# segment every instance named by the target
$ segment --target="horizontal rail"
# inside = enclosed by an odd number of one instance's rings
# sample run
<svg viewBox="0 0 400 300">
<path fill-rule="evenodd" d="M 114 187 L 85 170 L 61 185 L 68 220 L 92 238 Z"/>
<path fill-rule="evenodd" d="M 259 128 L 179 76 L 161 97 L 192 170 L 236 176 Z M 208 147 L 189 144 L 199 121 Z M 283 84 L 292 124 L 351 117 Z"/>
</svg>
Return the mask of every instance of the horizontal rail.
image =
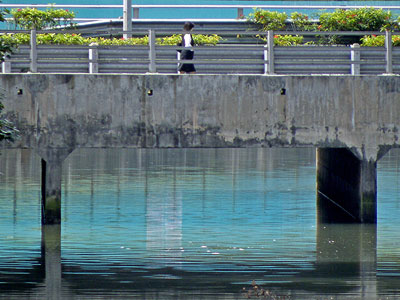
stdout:
<svg viewBox="0 0 400 300">
<path fill-rule="evenodd" d="M 197 73 L 206 74 L 332 74 L 349 74 L 354 75 L 367 74 L 400 73 L 400 47 L 393 48 L 391 42 L 392 33 L 385 32 L 386 45 L 382 47 L 361 47 L 356 44 L 350 46 L 318 46 L 309 45 L 285 47 L 273 45 L 273 37 L 277 32 L 270 31 L 265 34 L 269 39 L 265 45 L 224 44 L 213 46 L 196 46 L 192 48 L 195 52 L 195 58 L 187 63 L 192 63 L 196 65 Z M 6 58 L 2 65 L 3 73 L 37 72 L 42 73 L 50 72 L 71 73 L 83 72 L 92 73 L 177 73 L 177 65 L 184 62 L 177 59 L 177 50 L 189 49 L 184 47 L 155 45 L 155 39 L 149 39 L 149 45 L 133 46 L 37 45 L 35 38 L 31 38 L 31 45 L 20 46 L 18 52 Z M 148 36 L 156 36 L 155 31 L 149 30 Z M 31 30 L 32 37 L 36 36 L 37 31 Z M 356 32 L 346 32 L 350 35 L 360 35 Z M 380 34 L 376 32 L 367 32 L 371 34 Z"/>
<path fill-rule="evenodd" d="M 367 6 L 379 9 L 392 10 L 400 10 L 400 5 L 280 5 L 282 4 L 276 5 L 271 4 L 265 5 L 256 4 L 246 5 L 241 4 L 215 5 L 181 5 L 183 4 L 173 5 L 170 4 L 166 5 L 161 4 L 151 5 L 147 4 L 143 5 L 132 4 L 132 1 L 127 1 L 121 0 L 122 4 L 118 5 L 75 4 L 23 4 L 1 4 L 1 7 L 6 8 L 24 8 L 28 7 L 33 8 L 69 8 L 74 9 L 74 8 L 83 10 L 88 9 L 121 9 L 121 16 L 125 16 L 123 18 L 124 28 L 130 28 L 130 21 L 134 19 L 139 19 L 140 14 L 140 10 L 151 9 L 168 9 L 172 10 L 179 9 L 196 10 L 200 9 L 229 10 L 237 10 L 236 16 L 232 19 L 242 18 L 245 10 L 247 10 L 256 8 L 270 10 L 320 10 L 349 9 L 354 9 L 363 8 Z M 94 18 L 76 18 L 75 21 L 80 22 L 88 22 L 98 20 L 104 20 L 104 18 Z"/>
<path fill-rule="evenodd" d="M 123 7 L 122 3 L 121 5 L 87 5 L 67 4 L 6 4 L 2 3 L 0 7 L 7 8 L 28 8 L 26 7 L 33 8 L 52 8 L 50 7 L 59 8 L 96 8 L 94 9 L 101 8 L 107 9 L 110 8 L 121 8 Z"/>
<path fill-rule="evenodd" d="M 154 5 L 139 5 L 133 4 L 131 8 L 148 8 L 175 8 L 199 9 L 197 8 L 206 9 L 222 9 L 220 8 L 229 9 L 235 9 L 239 8 L 248 9 L 258 8 L 265 9 L 350 9 L 363 8 L 367 6 L 380 9 L 400 9 L 400 5 L 261 5 L 257 4 L 251 5 L 183 5 L 164 5 L 160 4 Z M 57 4 L 53 4 L 1 4 L 1 7 L 8 8 L 21 8 L 25 7 L 36 8 L 45 8 L 49 7 L 60 8 L 93 8 L 97 9 L 102 8 L 122 8 L 124 5 L 101 5 Z"/>
</svg>

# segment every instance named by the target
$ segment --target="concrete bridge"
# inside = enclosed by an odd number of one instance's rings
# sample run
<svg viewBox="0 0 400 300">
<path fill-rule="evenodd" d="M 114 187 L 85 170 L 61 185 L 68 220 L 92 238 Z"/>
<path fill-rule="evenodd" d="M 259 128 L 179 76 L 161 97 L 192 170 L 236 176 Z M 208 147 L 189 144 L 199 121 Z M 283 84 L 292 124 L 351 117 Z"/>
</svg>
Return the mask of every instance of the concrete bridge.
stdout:
<svg viewBox="0 0 400 300">
<path fill-rule="evenodd" d="M 56 224 L 61 222 L 61 170 L 63 160 L 75 149 L 81 147 L 119 148 L 124 147 L 158 148 L 185 147 L 290 147 L 313 146 L 317 148 L 317 199 L 318 219 L 323 222 L 349 222 L 376 223 L 377 218 L 376 163 L 390 148 L 399 146 L 400 111 L 400 76 L 382 76 L 320 75 L 316 76 L 238 75 L 186 75 L 82 74 L 5 74 L 0 76 L 0 87 L 5 90 L 6 117 L 15 122 L 21 133 L 21 137 L 17 142 L 5 147 L 26 147 L 35 149 L 42 159 L 42 186 L 43 224 Z"/>
</svg>

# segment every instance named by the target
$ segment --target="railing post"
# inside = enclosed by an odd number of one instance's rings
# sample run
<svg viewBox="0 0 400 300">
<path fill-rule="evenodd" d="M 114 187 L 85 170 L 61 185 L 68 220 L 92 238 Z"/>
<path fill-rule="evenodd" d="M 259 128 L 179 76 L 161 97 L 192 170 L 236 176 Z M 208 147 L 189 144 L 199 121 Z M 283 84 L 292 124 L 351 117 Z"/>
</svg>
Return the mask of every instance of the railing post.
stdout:
<svg viewBox="0 0 400 300">
<path fill-rule="evenodd" d="M 93 45 L 92 44 L 93 48 L 89 48 L 89 74 L 98 73 L 98 50 L 97 45 Z"/>
<path fill-rule="evenodd" d="M 154 30 L 149 30 L 149 38 L 148 36 L 149 44 L 149 72 L 151 73 L 155 73 L 156 71 L 156 64 L 155 59 L 156 61 L 155 43 L 155 34 Z"/>
<path fill-rule="evenodd" d="M 274 74 L 274 34 L 272 30 L 269 30 L 267 33 L 267 46 L 266 57 L 267 63 L 266 74 Z M 264 54 L 265 56 L 265 52 L 264 50 Z"/>
<path fill-rule="evenodd" d="M 180 63 L 179 62 L 181 57 L 181 53 L 177 51 L 177 61 L 178 59 L 177 68 L 177 73 L 179 73 L 179 69 Z"/>
<path fill-rule="evenodd" d="M 124 40 L 125 39 L 133 37 L 132 36 L 132 0 L 123 0 L 123 31 L 127 33 L 124 33 L 123 35 Z"/>
<path fill-rule="evenodd" d="M 351 63 L 352 61 L 351 68 L 351 75 L 360 75 L 360 71 L 361 67 L 359 63 L 360 59 L 360 46 L 358 43 L 354 43 L 356 44 L 351 45 Z M 358 63 L 353 63 L 356 62 Z"/>
<path fill-rule="evenodd" d="M 37 71 L 37 44 L 36 33 L 36 29 L 32 29 L 31 31 L 30 40 L 30 48 L 31 46 L 30 53 L 30 70 L 32 73 L 36 73 Z"/>
<path fill-rule="evenodd" d="M 387 74 L 391 74 L 393 73 L 393 69 L 392 44 L 392 32 L 388 30 L 387 29 L 385 39 L 386 57 L 386 72 Z"/>
<path fill-rule="evenodd" d="M 244 16 L 244 12 L 243 8 L 238 8 L 237 11 L 237 19 L 242 19 Z"/>
<path fill-rule="evenodd" d="M 2 63 L 2 73 L 11 73 L 11 61 L 9 53 L 8 55 L 7 53 L 4 57 L 4 61 Z"/>
</svg>

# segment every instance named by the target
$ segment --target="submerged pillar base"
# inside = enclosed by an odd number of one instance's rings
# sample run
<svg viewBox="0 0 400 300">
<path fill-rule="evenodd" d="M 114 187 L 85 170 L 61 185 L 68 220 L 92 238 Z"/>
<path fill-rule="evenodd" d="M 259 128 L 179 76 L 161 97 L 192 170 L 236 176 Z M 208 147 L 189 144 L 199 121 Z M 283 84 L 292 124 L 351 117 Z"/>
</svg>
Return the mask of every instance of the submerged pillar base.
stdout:
<svg viewBox="0 0 400 300">
<path fill-rule="evenodd" d="M 317 148 L 317 210 L 318 221 L 326 223 L 370 223 L 375 224 L 377 220 L 377 178 L 376 161 L 361 160 L 357 157 L 349 150 L 345 148 Z"/>
<path fill-rule="evenodd" d="M 61 224 L 61 187 L 62 167 L 62 163 L 65 159 L 72 151 L 67 149 L 47 149 L 40 152 L 39 153 L 42 158 L 41 164 L 42 168 L 42 224 L 44 225 Z"/>
</svg>

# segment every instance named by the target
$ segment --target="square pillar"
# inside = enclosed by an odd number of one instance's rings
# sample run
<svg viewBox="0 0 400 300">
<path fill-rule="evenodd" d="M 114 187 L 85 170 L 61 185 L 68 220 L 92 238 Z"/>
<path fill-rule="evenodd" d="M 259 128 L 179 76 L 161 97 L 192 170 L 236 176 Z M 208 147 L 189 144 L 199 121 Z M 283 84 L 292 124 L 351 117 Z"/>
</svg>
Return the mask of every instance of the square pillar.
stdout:
<svg viewBox="0 0 400 300">
<path fill-rule="evenodd" d="M 72 151 L 71 149 L 67 149 L 61 148 L 57 149 L 51 148 L 39 149 L 38 152 L 42 158 L 41 163 L 41 178 L 42 206 L 42 224 L 46 225 L 61 224 L 61 190 L 62 168 L 62 163 L 65 159 Z"/>
<path fill-rule="evenodd" d="M 352 153 L 349 149 L 343 148 L 317 148 L 317 203 L 318 219 L 320 222 L 333 223 L 370 223 L 375 224 L 377 220 L 377 162 L 373 161 L 361 160 Z"/>
</svg>

